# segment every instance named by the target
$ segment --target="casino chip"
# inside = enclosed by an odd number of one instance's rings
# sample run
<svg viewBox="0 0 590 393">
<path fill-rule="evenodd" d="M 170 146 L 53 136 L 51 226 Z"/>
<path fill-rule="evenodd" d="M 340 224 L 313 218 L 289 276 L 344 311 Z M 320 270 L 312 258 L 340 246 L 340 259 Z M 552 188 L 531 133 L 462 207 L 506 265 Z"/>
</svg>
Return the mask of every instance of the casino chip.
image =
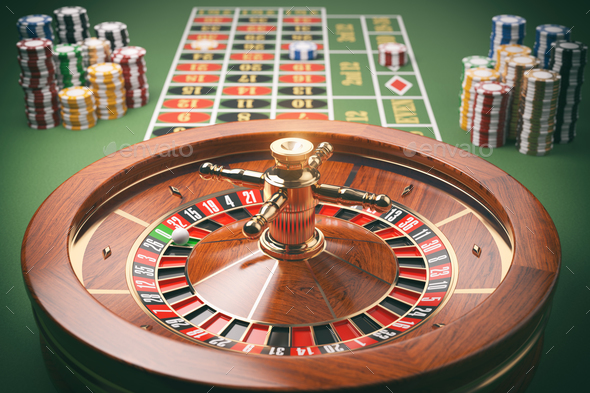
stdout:
<svg viewBox="0 0 590 393">
<path fill-rule="evenodd" d="M 548 68 L 551 57 L 551 47 L 552 43 L 558 40 L 570 41 L 570 31 L 571 29 L 565 26 L 553 24 L 544 24 L 536 27 L 536 40 L 533 49 L 533 55 L 539 59 L 541 68 Z"/>
<path fill-rule="evenodd" d="M 553 135 L 555 128 L 555 117 L 557 109 L 561 77 L 557 72 L 541 69 L 535 69 L 525 74 L 521 92 L 521 98 L 519 112 L 519 119 L 517 131 L 517 140 L 516 145 L 519 151 L 524 154 L 540 156 L 548 154 L 553 147 Z"/>
<path fill-rule="evenodd" d="M 400 43 L 389 42 L 378 45 L 378 61 L 381 66 L 390 67 L 401 67 L 407 63 L 407 49 L 405 45 Z"/>
<path fill-rule="evenodd" d="M 87 57 L 87 61 L 86 68 L 91 65 L 99 63 L 111 62 L 111 44 L 109 40 L 98 38 L 91 37 L 84 40 L 82 44 L 83 53 Z"/>
<path fill-rule="evenodd" d="M 81 46 L 72 44 L 57 44 L 53 52 L 54 60 L 57 66 L 56 71 L 59 88 L 86 85 L 85 74 L 85 70 L 83 62 L 82 51 Z"/>
<path fill-rule="evenodd" d="M 121 66 L 115 63 L 101 63 L 90 66 L 87 70 L 87 78 L 90 83 L 90 87 L 94 93 L 97 105 L 98 118 L 106 120 L 115 119 L 119 118 L 125 115 L 127 110 L 125 83 Z"/>
<path fill-rule="evenodd" d="M 47 129 L 55 127 L 60 124 L 58 92 L 55 76 L 55 66 L 51 52 L 52 50 L 52 41 L 46 38 L 32 38 L 19 41 L 16 45 L 19 53 L 18 60 L 22 71 L 19 82 L 23 88 L 25 95 L 25 113 L 28 120 L 29 127 L 37 129 Z"/>
<path fill-rule="evenodd" d="M 495 81 L 478 82 L 474 87 L 474 95 L 472 111 L 473 115 L 470 124 L 471 143 L 477 146 L 495 148 L 503 146 L 506 140 L 506 130 L 509 118 L 509 108 L 511 97 L 511 87 L 505 84 Z"/>
<path fill-rule="evenodd" d="M 318 45 L 316 43 L 309 41 L 296 41 L 289 44 L 289 58 L 292 60 L 314 60 L 317 56 Z"/>
<path fill-rule="evenodd" d="M 113 51 L 116 49 L 127 46 L 130 42 L 126 24 L 119 22 L 113 21 L 115 22 L 105 22 L 98 24 L 94 27 L 97 37 L 109 40 L 111 44 L 111 48 Z"/>
<path fill-rule="evenodd" d="M 463 67 L 461 81 L 464 79 L 464 75 L 466 70 L 473 68 L 478 68 L 483 67 L 493 69 L 495 69 L 496 61 L 485 56 L 471 55 L 473 56 L 467 56 L 462 59 Z"/>
<path fill-rule="evenodd" d="M 526 20 L 520 16 L 512 15 L 499 15 L 492 18 L 492 31 L 490 39 L 490 50 L 488 56 L 493 59 L 496 59 L 496 49 L 501 45 L 513 44 L 522 45 L 526 32 Z"/>
<path fill-rule="evenodd" d="M 149 100 L 149 86 L 147 82 L 146 74 L 147 69 L 144 57 L 147 51 L 144 48 L 135 46 L 120 48 L 113 52 L 113 62 L 118 63 L 121 67 L 125 83 L 127 108 L 138 108 L 146 105 Z"/>
<path fill-rule="evenodd" d="M 539 65 L 539 61 L 534 56 L 518 54 L 506 58 L 504 72 L 502 79 L 506 84 L 512 87 L 512 101 L 508 110 L 510 115 L 509 118 L 510 118 L 508 134 L 508 139 L 512 140 L 516 139 L 518 123 L 518 113 L 520 105 L 521 90 L 524 76 Z"/>
<path fill-rule="evenodd" d="M 468 69 L 475 68 L 479 68 L 483 67 L 484 68 L 495 69 L 496 61 L 486 56 L 473 55 L 471 56 L 467 56 L 462 59 L 463 67 L 460 79 L 462 85 L 465 77 L 465 73 Z M 462 88 L 459 94 L 459 105 L 461 101 Z"/>
<path fill-rule="evenodd" d="M 201 40 L 197 40 L 193 41 L 190 43 L 190 47 L 195 50 L 202 50 L 204 51 L 209 50 L 213 50 L 217 48 L 219 44 L 216 40 L 202 39 Z"/>
<path fill-rule="evenodd" d="M 64 127 L 71 130 L 83 130 L 91 128 L 97 124 L 97 118 L 96 103 L 94 94 L 92 90 L 85 86 L 77 86 L 63 89 L 59 93 L 59 98 L 61 103 L 62 111 L 61 109 L 62 120 Z"/>
<path fill-rule="evenodd" d="M 501 45 L 497 48 L 496 53 L 496 70 L 500 73 L 501 77 L 504 73 L 505 65 L 506 58 L 517 54 L 524 55 L 530 55 L 531 49 L 525 46 L 521 45 L 511 44 L 506 45 Z"/>
<path fill-rule="evenodd" d="M 46 38 L 53 41 L 54 39 L 54 34 L 52 26 L 52 19 L 50 16 L 42 14 L 35 14 L 22 17 L 17 21 L 16 26 L 20 36 L 20 40 L 28 38 Z"/>
<path fill-rule="evenodd" d="M 56 33 L 59 38 L 61 43 L 75 44 L 85 39 L 90 37 L 89 29 L 90 27 L 86 9 L 78 6 L 65 6 L 53 11 L 57 27 Z"/>
<path fill-rule="evenodd" d="M 568 42 L 564 40 L 554 41 L 551 57 L 550 69 L 560 74 L 561 78 L 560 91 L 557 111 L 556 116 L 556 126 L 553 140 L 557 143 L 567 143 L 573 140 L 576 134 L 576 126 L 581 98 L 582 85 L 584 80 L 584 72 L 587 61 L 587 46 L 580 42 Z"/>
<path fill-rule="evenodd" d="M 479 68 L 474 68 L 470 69 L 465 72 L 465 78 L 462 84 L 461 104 L 459 109 L 460 115 L 460 125 L 463 130 L 468 131 L 468 128 L 471 123 L 472 119 L 475 90 L 475 86 L 478 82 L 491 81 L 498 81 L 500 78 L 500 74 L 495 70 L 481 67 Z"/>
</svg>

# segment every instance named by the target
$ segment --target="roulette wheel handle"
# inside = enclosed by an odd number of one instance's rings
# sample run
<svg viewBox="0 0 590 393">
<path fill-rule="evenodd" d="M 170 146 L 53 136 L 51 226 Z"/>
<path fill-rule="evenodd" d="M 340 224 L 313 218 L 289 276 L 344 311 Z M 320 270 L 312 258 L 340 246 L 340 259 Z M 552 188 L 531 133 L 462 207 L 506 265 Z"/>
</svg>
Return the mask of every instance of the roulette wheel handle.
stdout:
<svg viewBox="0 0 590 393">
<path fill-rule="evenodd" d="M 315 154 L 308 159 L 308 165 L 311 167 L 316 169 L 320 167 L 324 160 L 328 160 L 332 156 L 334 149 L 330 143 L 326 142 L 321 142 L 316 149 Z"/>
<path fill-rule="evenodd" d="M 243 226 L 242 231 L 245 236 L 251 239 L 260 238 L 259 245 L 263 252 L 274 258 L 282 260 L 300 260 L 312 258 L 324 250 L 324 236 L 315 226 L 315 208 L 319 200 L 326 202 L 349 206 L 359 205 L 382 212 L 391 209 L 392 202 L 389 196 L 327 184 L 318 184 L 321 176 L 318 169 L 334 152 L 333 146 L 327 142 L 320 143 L 314 151 L 314 145 L 309 141 L 299 138 L 283 138 L 274 141 L 270 147 L 272 155 L 275 159 L 275 165 L 263 173 L 241 169 L 229 169 L 210 163 L 204 163 L 199 170 L 200 178 L 207 180 L 227 181 L 235 185 L 252 186 L 263 189 L 265 202 L 258 213 Z"/>
<path fill-rule="evenodd" d="M 380 212 L 384 212 L 390 209 L 392 204 L 391 200 L 387 195 L 381 194 L 378 195 L 373 193 L 353 189 L 345 187 L 341 187 L 325 184 L 313 186 L 313 194 L 320 200 L 326 202 L 339 204 L 345 206 L 363 205 L 363 208 L 373 209 Z"/>
<path fill-rule="evenodd" d="M 201 165 L 199 169 L 199 173 L 202 179 L 207 180 L 227 181 L 238 186 L 261 189 L 264 185 L 264 180 L 263 173 L 241 169 L 227 169 L 222 166 L 207 162 Z"/>
<path fill-rule="evenodd" d="M 258 214 L 251 218 L 243 227 L 243 232 L 246 237 L 253 239 L 259 238 L 263 231 L 268 227 L 269 223 L 273 221 L 284 208 L 288 198 L 284 190 L 281 189 L 271 196 L 260 209 Z"/>
</svg>

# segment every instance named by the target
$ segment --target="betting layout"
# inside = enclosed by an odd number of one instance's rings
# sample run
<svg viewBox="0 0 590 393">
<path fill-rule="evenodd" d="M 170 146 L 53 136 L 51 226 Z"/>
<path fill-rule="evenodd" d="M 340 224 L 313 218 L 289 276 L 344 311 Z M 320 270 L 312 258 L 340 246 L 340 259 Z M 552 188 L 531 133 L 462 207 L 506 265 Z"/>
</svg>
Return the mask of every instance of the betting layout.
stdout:
<svg viewBox="0 0 590 393">
<path fill-rule="evenodd" d="M 400 129 L 441 140 L 439 132 L 402 18 L 398 15 L 327 15 L 324 8 L 216 8 L 201 7 L 193 9 L 145 137 L 147 139 L 191 128 L 226 122 L 266 119 L 326 119 L 371 124 Z M 390 42 L 406 44 L 409 59 L 403 67 L 387 67 L 379 65 L 378 45 Z M 311 41 L 319 46 L 316 60 L 290 60 L 287 46 L 293 41 Z M 197 43 L 210 39 L 217 43 L 212 47 L 203 47 Z"/>
</svg>

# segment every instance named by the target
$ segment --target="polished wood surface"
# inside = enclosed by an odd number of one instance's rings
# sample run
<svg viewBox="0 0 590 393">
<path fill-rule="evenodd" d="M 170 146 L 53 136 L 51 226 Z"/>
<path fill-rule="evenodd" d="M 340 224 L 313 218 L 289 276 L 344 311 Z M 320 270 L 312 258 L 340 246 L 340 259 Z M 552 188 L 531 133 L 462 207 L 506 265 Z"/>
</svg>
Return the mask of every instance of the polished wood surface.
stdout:
<svg viewBox="0 0 590 393">
<path fill-rule="evenodd" d="M 465 289 L 484 288 L 495 288 L 501 283 L 501 259 L 500 252 L 492 236 L 485 226 L 472 213 L 458 218 L 453 221 L 448 223 L 441 227 L 450 242 L 455 245 L 454 249 L 458 259 L 465 261 L 471 265 L 471 269 L 462 269 L 458 279 L 457 288 Z M 473 244 L 477 244 L 482 250 L 479 258 L 472 253 Z M 467 235 L 472 242 L 462 241 Z M 464 230 L 469 227 L 468 235 Z"/>
<path fill-rule="evenodd" d="M 534 196 L 506 173 L 473 155 L 435 156 L 418 152 L 410 158 L 403 154 L 411 142 L 430 143 L 435 141 L 405 132 L 367 125 L 340 122 L 273 120 L 223 124 L 178 133 L 137 144 L 164 153 L 191 146 L 194 154 L 189 157 L 158 154 L 143 158 L 117 155 L 103 159 L 77 173 L 51 194 L 33 217 L 23 240 L 22 269 L 34 309 L 45 333 L 67 350 L 68 355 L 83 362 L 85 368 L 119 386 L 133 390 L 202 391 L 246 388 L 264 390 L 323 390 L 337 387 L 360 389 L 386 385 L 393 391 L 424 391 L 433 386 L 442 391 L 458 388 L 483 375 L 508 358 L 530 337 L 548 311 L 558 275 L 561 252 L 559 239 L 549 215 Z M 388 171 L 360 166 L 350 186 L 387 194 L 436 223 L 464 210 L 467 204 L 483 214 L 488 210 L 506 230 L 514 247 L 510 267 L 500 285 L 501 260 L 484 230 L 476 230 L 479 222 L 465 216 L 463 227 L 454 221 L 441 226 L 440 230 L 458 245 L 452 244 L 462 263 L 456 290 L 497 285 L 491 293 L 456 293 L 431 321 L 446 323 L 443 328 L 433 329 L 431 324 L 425 324 L 389 344 L 355 352 L 305 358 L 277 358 L 265 356 L 238 356 L 171 337 L 156 327 L 150 331 L 139 328 L 138 324 L 150 318 L 137 312 L 128 301 L 117 303 L 118 294 L 91 295 L 73 273 L 68 253 L 70 236 L 74 236 L 90 214 L 93 220 L 106 217 L 116 208 L 150 223 L 187 201 L 233 187 L 227 183 L 200 182 L 193 173 L 201 162 L 233 154 L 244 154 L 266 150 L 272 141 L 285 136 L 303 137 L 315 143 L 330 141 L 337 152 L 393 162 L 413 169 L 384 180 Z M 327 171 L 322 181 L 343 185 L 353 165 L 327 162 L 337 170 Z M 237 166 L 260 171 L 272 164 L 270 160 L 249 161 L 236 159 Z M 112 283 L 100 282 L 100 269 L 92 268 L 86 276 L 99 290 Z M 471 243 L 482 244 L 484 259 L 469 255 L 460 247 L 471 247 Z M 170 184 L 184 191 L 182 199 L 170 197 Z M 410 180 L 415 190 L 401 199 L 401 193 Z M 439 184 L 430 180 L 437 178 L 453 191 L 438 192 Z M 92 243 L 89 254 L 104 246 Z"/>
<path fill-rule="evenodd" d="M 188 259 L 187 274 L 198 296 L 212 306 L 243 319 L 273 324 L 296 325 L 327 322 L 357 313 L 377 302 L 390 292 L 397 277 L 398 267 L 396 256 L 383 240 L 371 232 L 357 225 L 335 218 L 318 215 L 316 225 L 326 236 L 326 251 L 307 261 L 279 261 L 277 268 L 273 270 L 276 261 L 262 253 L 258 246 L 258 241 L 244 238 L 240 230 L 247 220 L 237 221 L 204 237 L 195 247 Z"/>
<path fill-rule="evenodd" d="M 84 256 L 83 282 L 86 288 L 91 289 L 97 289 L 104 288 L 121 290 L 128 289 L 125 274 L 125 268 L 127 261 L 127 257 L 133 243 L 146 228 L 117 214 L 111 214 L 99 227 L 90 240 Z M 108 263 L 104 260 L 102 251 L 106 246 L 110 246 L 111 250 L 111 255 L 108 259 Z M 125 231 L 121 231 L 120 228 L 125 228 Z M 117 232 L 117 236 L 112 235 Z"/>
</svg>

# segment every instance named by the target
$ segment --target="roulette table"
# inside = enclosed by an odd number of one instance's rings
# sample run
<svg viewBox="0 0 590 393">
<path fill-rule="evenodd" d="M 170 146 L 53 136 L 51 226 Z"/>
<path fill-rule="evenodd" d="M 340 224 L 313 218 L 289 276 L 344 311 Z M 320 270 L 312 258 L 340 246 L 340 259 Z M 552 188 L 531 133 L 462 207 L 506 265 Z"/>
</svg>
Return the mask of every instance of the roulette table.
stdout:
<svg viewBox="0 0 590 393">
<path fill-rule="evenodd" d="M 323 390 L 424 391 L 549 391 L 580 388 L 587 365 L 588 269 L 583 260 L 584 202 L 587 134 L 541 158 L 523 156 L 510 147 L 490 150 L 474 149 L 456 123 L 457 64 L 464 55 L 484 51 L 488 20 L 509 5 L 462 6 L 449 10 L 439 6 L 326 4 L 321 7 L 321 31 L 336 30 L 335 20 L 351 20 L 359 34 L 348 56 L 339 48 L 328 54 L 332 64 L 322 75 L 342 84 L 297 109 L 291 94 L 280 93 L 280 83 L 270 87 L 269 105 L 243 111 L 237 97 L 222 98 L 223 86 L 210 82 L 217 95 L 203 122 L 161 120 L 162 114 L 176 113 L 181 98 L 168 97 L 175 69 L 180 64 L 175 46 L 184 39 L 187 19 L 198 18 L 199 9 L 182 2 L 168 8 L 150 2 L 140 15 L 136 7 L 119 3 L 103 10 L 83 3 L 98 18 L 118 12 L 149 52 L 150 82 L 158 99 L 118 120 L 104 122 L 85 133 L 58 129 L 33 133 L 16 114 L 18 85 L 3 94 L 6 116 L 2 211 L 7 219 L 3 232 L 7 252 L 2 275 L 5 309 L 1 324 L 4 333 L 2 373 L 13 391 L 51 391 L 56 388 L 98 391 Z M 415 123 L 398 121 L 405 116 L 379 88 L 391 76 L 376 69 L 367 53 L 379 14 L 405 27 L 404 42 L 412 41 L 415 64 L 409 76 L 415 90 L 404 105 L 419 119 Z M 303 163 L 313 155 L 322 179 L 299 185 L 274 183 L 272 172 L 295 152 Z M 343 93 L 348 70 L 337 67 L 361 54 L 370 92 Z M 283 186 L 286 190 L 308 189 L 307 219 L 296 218 L 294 231 L 276 217 L 300 197 L 276 191 Z M 539 24 L 549 17 L 578 22 L 586 12 L 548 11 L 546 7 L 510 9 Z M 302 227 L 310 231 L 309 255 L 283 248 Z M 188 231 L 188 240 L 174 242 L 176 228 Z M 234 13 L 229 28 L 236 33 L 242 13 Z M 249 122 L 229 117 L 249 112 Z M 302 138 L 273 147 L 277 139 Z M 228 9 L 245 6 L 227 2 Z M 580 118 L 580 131 L 588 119 Z"/>
</svg>

